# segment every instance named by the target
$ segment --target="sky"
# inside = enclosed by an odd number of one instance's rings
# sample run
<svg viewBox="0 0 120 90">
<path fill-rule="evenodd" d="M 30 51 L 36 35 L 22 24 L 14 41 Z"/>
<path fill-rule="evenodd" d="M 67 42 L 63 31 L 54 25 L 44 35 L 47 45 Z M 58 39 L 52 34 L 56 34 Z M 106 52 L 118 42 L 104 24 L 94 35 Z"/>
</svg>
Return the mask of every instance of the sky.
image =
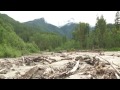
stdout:
<svg viewBox="0 0 120 90">
<path fill-rule="evenodd" d="M 62 26 L 67 23 L 70 22 L 77 22 L 75 23 L 83 22 L 88 23 L 92 26 L 95 26 L 97 16 L 99 16 L 103 15 L 107 23 L 114 23 L 115 17 L 115 15 L 117 11 L 0 11 L 0 13 L 5 14 L 6 14 L 16 20 L 20 22 L 25 22 L 30 21 L 35 19 L 44 18 L 46 22 L 50 23 L 57 26 Z"/>
</svg>

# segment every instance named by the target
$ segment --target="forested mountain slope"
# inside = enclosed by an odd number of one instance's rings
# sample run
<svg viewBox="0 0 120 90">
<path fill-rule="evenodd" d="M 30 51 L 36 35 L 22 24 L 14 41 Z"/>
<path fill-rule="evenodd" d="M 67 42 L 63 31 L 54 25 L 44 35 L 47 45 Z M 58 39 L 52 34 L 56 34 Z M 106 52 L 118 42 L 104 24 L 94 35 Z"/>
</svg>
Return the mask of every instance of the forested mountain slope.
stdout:
<svg viewBox="0 0 120 90">
<path fill-rule="evenodd" d="M 33 47 L 33 44 L 29 43 L 25 43 L 14 31 L 14 29 L 12 25 L 8 23 L 3 19 L 0 17 L 0 57 L 11 57 L 9 56 L 13 57 L 22 55 L 22 54 L 30 52 L 30 50 L 37 51 L 37 46 L 34 45 Z"/>
<path fill-rule="evenodd" d="M 60 27 L 60 31 L 62 31 L 67 38 L 72 38 L 73 35 L 72 34 L 75 29 L 75 28 L 77 24 L 75 23 L 68 23 L 64 25 L 65 26 Z"/>
<path fill-rule="evenodd" d="M 44 18 L 39 18 L 41 19 L 36 19 L 32 21 L 25 22 L 24 24 L 29 26 L 32 27 L 33 27 L 45 32 L 51 32 L 63 35 L 62 31 L 61 33 L 58 27 L 53 25 L 46 22 Z"/>
<path fill-rule="evenodd" d="M 3 14 L 0 14 L 0 36 L 1 34 L 0 40 L 1 38 L 0 43 L 0 47 L 1 51 L 0 53 L 0 57 L 5 57 L 9 56 L 13 57 L 21 55 L 25 53 L 34 52 L 36 52 L 40 50 L 45 50 L 49 49 L 47 50 L 53 49 L 59 46 L 66 40 L 65 37 L 61 37 L 60 35 L 55 33 L 42 31 L 41 28 L 32 27 L 23 23 L 21 23 L 17 21 L 16 21 L 7 15 Z M 7 49 L 5 50 L 2 49 Z"/>
<path fill-rule="evenodd" d="M 39 18 L 41 19 L 37 19 L 23 23 L 32 27 L 34 27 L 41 30 L 45 32 L 51 32 L 56 33 L 62 36 L 64 36 L 68 38 L 72 38 L 72 31 L 73 33 L 75 26 L 78 24 L 71 22 L 72 23 L 68 23 L 60 27 L 58 27 L 49 23 L 46 22 L 44 18 Z"/>
<path fill-rule="evenodd" d="M 103 16 L 99 17 L 97 17 L 95 27 L 91 27 L 88 23 L 81 22 L 77 23 L 71 23 L 73 22 L 68 23 L 65 25 L 60 27 L 47 23 L 44 18 L 38 19 L 32 20 L 34 21 L 30 21 L 23 23 L 21 23 L 4 14 L 0 14 L 0 57 L 13 57 L 23 55 L 29 53 L 37 52 L 40 50 L 45 51 L 45 50 L 49 51 L 58 50 L 56 51 L 63 50 L 70 50 L 89 49 L 100 49 L 115 50 L 119 50 L 120 44 L 120 26 L 119 21 L 120 15 L 117 11 L 114 24 L 107 23 Z"/>
</svg>

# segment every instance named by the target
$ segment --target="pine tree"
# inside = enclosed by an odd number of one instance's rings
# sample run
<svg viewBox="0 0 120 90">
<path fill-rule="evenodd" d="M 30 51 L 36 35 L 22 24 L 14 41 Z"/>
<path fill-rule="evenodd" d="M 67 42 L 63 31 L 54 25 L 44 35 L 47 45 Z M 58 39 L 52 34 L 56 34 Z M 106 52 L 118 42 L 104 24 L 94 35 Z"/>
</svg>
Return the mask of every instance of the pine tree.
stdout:
<svg viewBox="0 0 120 90">
<path fill-rule="evenodd" d="M 98 38 L 98 47 L 100 48 L 104 48 L 105 46 L 105 40 L 104 42 L 105 37 L 105 33 L 107 28 L 106 21 L 103 16 L 103 14 L 99 19 L 97 16 L 97 22 L 95 27 L 96 33 L 94 33 L 98 36 L 95 38 Z"/>
<path fill-rule="evenodd" d="M 81 48 L 86 48 L 87 46 L 87 39 L 89 32 L 89 24 L 88 23 L 84 23 L 80 22 L 76 28 L 73 34 L 73 38 L 77 41 L 81 42 L 80 43 Z"/>
<path fill-rule="evenodd" d="M 118 10 L 115 17 L 115 25 L 117 30 L 119 30 L 120 28 L 120 14 Z"/>
</svg>

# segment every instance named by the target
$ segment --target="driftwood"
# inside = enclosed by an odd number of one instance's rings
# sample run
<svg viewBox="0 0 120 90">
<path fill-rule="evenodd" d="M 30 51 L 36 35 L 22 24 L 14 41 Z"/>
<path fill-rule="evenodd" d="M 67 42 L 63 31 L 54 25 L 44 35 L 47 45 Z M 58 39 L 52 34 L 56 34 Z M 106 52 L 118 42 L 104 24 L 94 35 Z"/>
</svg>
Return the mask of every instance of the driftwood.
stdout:
<svg viewBox="0 0 120 90">
<path fill-rule="evenodd" d="M 118 80 L 120 77 L 120 73 L 109 61 L 99 56 L 97 56 L 109 63 L 111 67 L 115 70 L 116 73 L 115 74 L 117 77 Z"/>
<path fill-rule="evenodd" d="M 23 56 L 22 57 L 22 61 L 25 62 L 25 60 Z"/>
<path fill-rule="evenodd" d="M 56 62 L 52 60 L 53 61 L 48 60 L 46 57 L 42 56 L 40 57 L 22 57 L 23 62 L 27 65 L 30 65 L 30 63 L 38 62 L 42 62 L 40 61 L 44 62 L 48 62 L 50 65 L 52 62 Z"/>
<path fill-rule="evenodd" d="M 88 58 L 83 61 L 86 62 L 88 64 L 95 66 L 99 65 L 99 59 L 94 57 L 92 58 Z"/>
<path fill-rule="evenodd" d="M 49 64 L 53 63 L 48 60 L 49 59 L 44 59 L 44 61 L 48 62 Z"/>
<path fill-rule="evenodd" d="M 0 79 L 5 79 L 7 78 L 3 75 L 0 75 Z"/>
<path fill-rule="evenodd" d="M 115 73 L 116 78 L 119 79 L 120 79 L 120 75 L 119 77 L 117 73 Z"/>
<path fill-rule="evenodd" d="M 78 60 L 83 60 L 83 57 L 81 56 L 79 56 L 75 58 L 76 62 Z"/>
<path fill-rule="evenodd" d="M 53 61 L 51 62 L 56 62 L 56 59 L 49 58 L 49 60 Z"/>
<path fill-rule="evenodd" d="M 2 69 L 1 71 L 0 69 L 0 74 L 5 74 L 10 70 L 6 69 Z"/>
<path fill-rule="evenodd" d="M 51 79 L 61 78 L 66 77 L 72 74 L 78 69 L 79 65 L 79 62 L 81 61 L 76 61 L 76 65 L 74 66 L 72 70 L 68 71 L 69 72 L 65 71 L 66 72 L 56 74 L 49 77 Z"/>
<path fill-rule="evenodd" d="M 69 73 L 73 73 L 78 69 L 80 61 L 78 60 L 76 63 L 76 64 L 71 71 L 67 72 Z"/>
<path fill-rule="evenodd" d="M 47 56 L 46 54 L 44 55 L 27 56 L 23 56 L 17 60 L 15 58 L 15 61 L 8 61 L 10 60 L 2 61 L 0 63 L 0 68 L 1 68 L 0 72 L 3 76 L 0 76 L 0 78 L 4 78 L 23 79 L 65 79 L 67 78 L 72 79 L 76 78 L 74 79 L 120 79 L 120 72 L 119 70 L 120 66 L 115 64 L 118 64 L 116 63 L 110 62 L 110 61 L 103 58 L 102 56 L 100 57 L 103 53 L 100 54 L 100 56 L 98 52 L 96 56 L 90 55 L 86 53 L 80 54 L 82 53 L 76 53 L 76 56 L 74 52 L 67 53 L 67 52 L 63 54 L 51 54 Z M 60 60 L 56 60 L 56 56 L 57 57 L 63 58 Z M 8 75 L 12 73 L 8 73 L 11 72 L 13 72 L 12 75 Z M 7 68 L 9 70 L 6 72 Z M 25 69 L 24 67 L 23 65 L 25 65 Z M 3 77 L 4 75 L 6 77 Z M 98 58 L 97 56 L 98 54 Z M 13 66 L 10 66 L 11 65 Z M 21 67 L 18 67 L 19 66 Z M 17 73 L 14 73 L 15 72 Z"/>
<path fill-rule="evenodd" d="M 68 76 L 67 71 L 60 73 L 58 73 L 49 77 L 49 79 L 55 79 L 62 78 Z"/>
<path fill-rule="evenodd" d="M 31 79 L 34 73 L 38 71 L 39 67 L 33 67 L 33 68 L 26 72 L 25 74 L 18 78 L 21 79 Z"/>
<path fill-rule="evenodd" d="M 23 56 L 22 57 L 22 61 L 24 66 L 25 66 L 25 60 Z"/>
<path fill-rule="evenodd" d="M 72 60 L 74 58 L 68 58 L 70 57 L 62 59 L 60 60 Z"/>
<path fill-rule="evenodd" d="M 120 67 L 120 66 L 112 62 L 113 64 L 119 67 Z"/>
</svg>

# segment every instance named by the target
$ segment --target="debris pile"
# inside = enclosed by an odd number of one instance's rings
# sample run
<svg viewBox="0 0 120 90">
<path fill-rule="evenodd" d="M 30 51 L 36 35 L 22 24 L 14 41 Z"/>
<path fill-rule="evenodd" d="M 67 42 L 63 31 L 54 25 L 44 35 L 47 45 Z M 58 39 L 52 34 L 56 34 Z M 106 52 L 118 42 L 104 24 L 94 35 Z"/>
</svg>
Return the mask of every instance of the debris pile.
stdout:
<svg viewBox="0 0 120 90">
<path fill-rule="evenodd" d="M 107 60 L 103 58 L 99 54 L 97 55 L 92 56 L 88 55 L 80 55 L 78 54 L 77 56 L 71 57 L 72 53 L 66 55 L 61 53 L 57 54 L 60 59 L 61 60 L 54 59 L 56 58 L 51 58 L 51 56 L 50 55 L 46 56 L 48 55 L 35 56 L 21 57 L 21 59 L 17 60 L 15 60 L 11 62 L 7 60 L 3 62 L 0 62 L 0 79 L 10 79 L 8 78 L 17 79 L 120 79 L 119 64 L 118 66 L 113 63 L 112 63 Z M 50 54 L 55 56 L 54 54 Z"/>
</svg>

